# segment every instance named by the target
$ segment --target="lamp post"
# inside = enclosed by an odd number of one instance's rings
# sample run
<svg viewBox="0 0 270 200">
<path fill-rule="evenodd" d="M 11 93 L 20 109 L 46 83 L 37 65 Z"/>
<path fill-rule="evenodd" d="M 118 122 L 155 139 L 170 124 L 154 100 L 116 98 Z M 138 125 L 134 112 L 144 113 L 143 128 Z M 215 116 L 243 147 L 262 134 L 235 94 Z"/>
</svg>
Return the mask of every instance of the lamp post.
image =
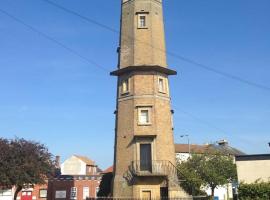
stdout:
<svg viewBox="0 0 270 200">
<path fill-rule="evenodd" d="M 191 150 L 190 149 L 190 144 L 189 135 L 187 134 L 183 135 L 180 135 L 181 138 L 186 137 L 187 137 L 188 144 L 188 148 L 189 156 L 190 157 Z"/>
</svg>

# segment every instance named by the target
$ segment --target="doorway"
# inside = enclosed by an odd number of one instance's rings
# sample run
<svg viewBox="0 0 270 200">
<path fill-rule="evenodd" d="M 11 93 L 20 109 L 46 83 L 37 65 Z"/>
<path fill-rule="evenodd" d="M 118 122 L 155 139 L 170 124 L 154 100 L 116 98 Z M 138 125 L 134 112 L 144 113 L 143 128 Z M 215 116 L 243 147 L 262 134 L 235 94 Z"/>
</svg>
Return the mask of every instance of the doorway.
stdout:
<svg viewBox="0 0 270 200">
<path fill-rule="evenodd" d="M 152 171 L 152 157 L 151 144 L 140 144 L 140 171 Z"/>
<path fill-rule="evenodd" d="M 168 200 L 169 195 L 168 194 L 168 187 L 162 187 L 161 186 L 160 191 L 161 200 Z"/>
<path fill-rule="evenodd" d="M 142 199 L 145 200 L 151 200 L 151 191 L 142 191 Z"/>
</svg>

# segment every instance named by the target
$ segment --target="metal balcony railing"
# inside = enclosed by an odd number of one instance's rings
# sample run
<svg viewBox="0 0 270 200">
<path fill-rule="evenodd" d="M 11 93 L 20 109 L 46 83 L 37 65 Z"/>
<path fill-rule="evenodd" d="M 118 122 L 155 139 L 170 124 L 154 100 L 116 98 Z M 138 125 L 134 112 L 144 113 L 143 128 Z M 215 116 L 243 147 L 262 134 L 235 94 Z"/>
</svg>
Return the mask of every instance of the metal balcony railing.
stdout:
<svg viewBox="0 0 270 200">
<path fill-rule="evenodd" d="M 154 160 L 146 162 L 138 161 L 132 161 L 130 168 L 130 170 L 133 175 L 140 176 L 168 176 L 172 177 L 173 176 L 177 176 L 177 170 L 173 164 L 169 161 L 165 160 Z"/>
</svg>

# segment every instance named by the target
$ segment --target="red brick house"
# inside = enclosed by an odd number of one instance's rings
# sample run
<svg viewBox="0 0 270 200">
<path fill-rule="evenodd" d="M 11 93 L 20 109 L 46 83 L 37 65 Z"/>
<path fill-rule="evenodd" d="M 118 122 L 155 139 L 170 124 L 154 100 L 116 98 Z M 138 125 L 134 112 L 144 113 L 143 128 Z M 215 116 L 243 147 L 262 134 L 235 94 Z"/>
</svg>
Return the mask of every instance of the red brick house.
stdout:
<svg viewBox="0 0 270 200">
<path fill-rule="evenodd" d="M 73 155 L 62 163 L 61 167 L 61 171 L 62 175 L 58 175 L 57 177 L 50 179 L 46 181 L 47 183 L 43 185 L 36 185 L 32 188 L 26 188 L 21 191 L 18 195 L 17 200 L 59 200 L 57 199 L 66 200 L 83 200 L 89 198 L 96 198 L 99 190 L 99 187 L 102 176 L 101 171 L 95 163 L 95 162 L 88 158 L 84 156 Z M 10 196 L 10 200 L 12 199 Z"/>
<path fill-rule="evenodd" d="M 88 176 L 90 175 L 78 176 L 68 176 L 64 175 L 53 179 L 49 180 L 48 187 L 47 198 L 48 200 L 65 199 L 67 200 L 72 199 L 76 199 L 81 200 L 89 198 L 93 198 L 97 197 L 97 192 L 99 191 L 99 187 L 101 179 L 101 175 L 94 175 Z"/>
</svg>

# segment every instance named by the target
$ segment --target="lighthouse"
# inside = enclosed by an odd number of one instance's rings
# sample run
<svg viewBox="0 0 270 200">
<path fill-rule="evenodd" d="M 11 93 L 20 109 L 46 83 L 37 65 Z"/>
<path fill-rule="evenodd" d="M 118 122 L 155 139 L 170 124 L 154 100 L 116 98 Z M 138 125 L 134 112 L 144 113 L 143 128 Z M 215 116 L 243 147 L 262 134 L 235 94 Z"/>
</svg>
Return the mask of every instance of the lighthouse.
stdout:
<svg viewBox="0 0 270 200">
<path fill-rule="evenodd" d="M 118 50 L 119 56 L 118 68 L 110 74 L 117 77 L 117 102 L 115 114 L 116 116 L 114 160 L 113 197 L 118 198 L 131 198 L 154 199 L 186 197 L 186 193 L 181 189 L 177 175 L 173 131 L 172 112 L 169 82 L 169 76 L 178 74 L 167 66 L 162 0 L 121 0 L 121 20 L 120 43 Z"/>
</svg>

